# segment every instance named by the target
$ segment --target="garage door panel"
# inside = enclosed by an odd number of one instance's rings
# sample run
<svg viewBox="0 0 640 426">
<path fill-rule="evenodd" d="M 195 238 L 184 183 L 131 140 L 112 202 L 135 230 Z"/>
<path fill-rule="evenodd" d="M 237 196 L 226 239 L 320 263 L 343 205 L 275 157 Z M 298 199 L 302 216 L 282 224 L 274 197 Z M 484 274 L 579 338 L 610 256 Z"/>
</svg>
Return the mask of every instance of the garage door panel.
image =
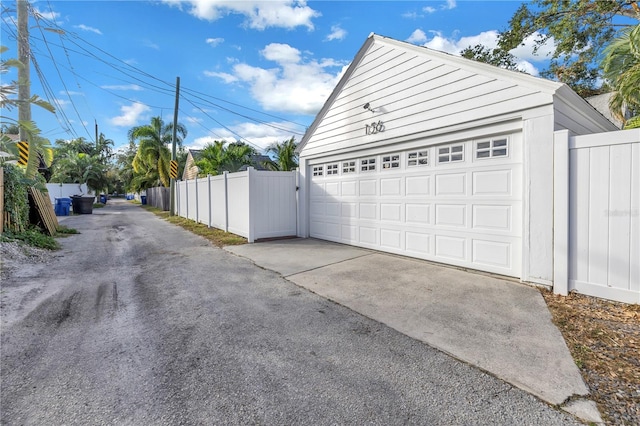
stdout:
<svg viewBox="0 0 640 426">
<path fill-rule="evenodd" d="M 389 229 L 381 228 L 380 233 L 380 244 L 385 247 L 393 249 L 402 249 L 402 232 L 398 230 Z"/>
<path fill-rule="evenodd" d="M 339 217 L 340 215 L 340 203 L 336 202 L 327 202 L 325 203 L 324 204 L 324 210 L 326 215 L 332 217 Z"/>
<path fill-rule="evenodd" d="M 466 211 L 467 205 L 457 204 L 439 204 L 435 206 L 436 217 L 435 221 L 436 225 L 462 227 L 466 227 Z"/>
<path fill-rule="evenodd" d="M 341 236 L 342 240 L 346 242 L 357 241 L 357 226 L 353 225 L 342 225 Z"/>
<path fill-rule="evenodd" d="M 496 170 L 473 172 L 472 177 L 473 187 L 472 191 L 473 195 L 509 196 L 512 195 L 513 184 L 512 179 L 513 174 L 511 169 L 507 169 L 505 170 Z"/>
<path fill-rule="evenodd" d="M 401 222 L 402 220 L 401 207 L 403 206 L 399 203 L 380 203 L 380 219 L 383 221 Z"/>
<path fill-rule="evenodd" d="M 508 205 L 473 205 L 472 225 L 474 229 L 494 230 L 503 231 L 512 231 L 513 218 L 512 220 L 513 209 Z"/>
<path fill-rule="evenodd" d="M 325 185 L 325 194 L 329 196 L 339 196 L 340 194 L 340 183 L 338 182 L 327 182 Z"/>
<path fill-rule="evenodd" d="M 374 220 L 378 219 L 377 215 L 378 207 L 378 203 L 359 203 L 359 218 L 367 220 Z"/>
<path fill-rule="evenodd" d="M 359 183 L 359 196 L 377 196 L 377 179 L 368 179 L 366 180 L 361 180 Z"/>
<path fill-rule="evenodd" d="M 365 245 L 374 246 L 378 245 L 378 239 L 377 237 L 378 233 L 378 229 L 371 227 L 361 226 L 358 228 L 359 236 L 359 242 Z"/>
<path fill-rule="evenodd" d="M 357 191 L 358 185 L 357 181 L 344 181 L 342 182 L 341 183 L 341 194 L 344 196 L 355 196 L 357 195 Z"/>
<path fill-rule="evenodd" d="M 413 196 L 427 196 L 431 194 L 431 176 L 410 176 L 406 177 L 405 181 L 406 191 L 406 195 L 410 197 Z"/>
<path fill-rule="evenodd" d="M 455 174 L 448 174 L 436 175 L 436 195 L 441 196 L 466 196 L 466 173 L 457 173 Z"/>
<path fill-rule="evenodd" d="M 411 224 L 426 225 L 430 224 L 430 220 L 431 214 L 430 215 L 431 206 L 432 205 L 428 204 L 406 203 L 405 208 L 405 218 L 406 222 Z"/>
<path fill-rule="evenodd" d="M 343 202 L 342 205 L 342 210 L 341 208 L 342 214 L 340 215 L 344 218 L 358 218 L 358 204 L 354 202 Z"/>
<path fill-rule="evenodd" d="M 402 195 L 402 179 L 399 177 L 395 178 L 385 178 L 380 180 L 380 196 L 397 196 Z"/>
<path fill-rule="evenodd" d="M 437 235 L 435 239 L 435 255 L 439 257 L 448 258 L 463 261 L 467 259 L 466 249 L 467 239 L 463 237 L 458 237 Z"/>
<path fill-rule="evenodd" d="M 472 243 L 472 261 L 475 263 L 503 268 L 507 271 L 513 267 L 511 255 L 513 248 L 511 243 L 502 243 L 494 241 L 487 241 L 474 239 Z"/>
<path fill-rule="evenodd" d="M 433 255 L 433 235 L 425 233 L 407 231 L 405 234 L 405 247 L 407 251 L 411 254 L 417 255 L 418 257 L 422 257 L 426 255 Z"/>
</svg>

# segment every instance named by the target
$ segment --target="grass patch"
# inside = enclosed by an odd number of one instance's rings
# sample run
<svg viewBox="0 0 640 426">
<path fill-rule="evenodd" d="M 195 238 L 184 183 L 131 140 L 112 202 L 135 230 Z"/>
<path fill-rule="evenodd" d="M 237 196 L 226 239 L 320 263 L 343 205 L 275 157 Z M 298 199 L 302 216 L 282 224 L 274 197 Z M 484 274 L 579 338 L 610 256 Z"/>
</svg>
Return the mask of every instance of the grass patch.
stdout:
<svg viewBox="0 0 640 426">
<path fill-rule="evenodd" d="M 70 235 L 79 234 L 80 232 L 73 228 L 69 228 L 69 227 L 63 225 L 59 225 L 57 229 L 56 237 L 66 237 Z"/>
<path fill-rule="evenodd" d="M 105 206 L 105 204 L 99 203 L 94 203 L 93 206 L 93 208 L 104 208 Z"/>
<path fill-rule="evenodd" d="M 218 247 L 230 245 L 239 245 L 247 243 L 247 239 L 243 237 L 217 229 L 212 227 L 210 228 L 203 224 L 178 216 L 170 216 L 169 211 L 163 211 L 157 208 L 147 205 L 141 205 L 142 208 L 173 224 L 177 225 L 188 231 L 205 238 Z"/>
<path fill-rule="evenodd" d="M 1 241 L 20 241 L 30 246 L 50 250 L 56 250 L 61 247 L 54 237 L 43 234 L 38 228 L 30 228 L 20 233 L 16 233 L 9 231 L 5 231 L 1 237 Z"/>
</svg>

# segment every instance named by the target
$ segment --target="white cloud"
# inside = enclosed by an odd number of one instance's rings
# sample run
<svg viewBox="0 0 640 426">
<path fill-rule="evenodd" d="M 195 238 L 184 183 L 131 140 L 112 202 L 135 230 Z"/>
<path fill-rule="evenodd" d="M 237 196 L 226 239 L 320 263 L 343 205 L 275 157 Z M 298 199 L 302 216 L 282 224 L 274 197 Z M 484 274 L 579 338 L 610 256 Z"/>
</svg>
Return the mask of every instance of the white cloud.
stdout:
<svg viewBox="0 0 640 426">
<path fill-rule="evenodd" d="M 324 39 L 327 41 L 337 40 L 341 40 L 345 39 L 347 35 L 347 31 L 342 28 L 338 25 L 335 25 L 331 27 L 331 33 Z"/>
<path fill-rule="evenodd" d="M 127 85 L 107 85 L 99 86 L 103 89 L 110 90 L 131 91 L 141 91 L 144 89 L 140 86 L 135 84 L 131 84 Z"/>
<path fill-rule="evenodd" d="M 491 30 L 480 33 L 476 35 L 457 38 L 453 37 L 450 38 L 443 36 L 441 32 L 435 31 L 430 31 L 431 38 L 421 30 L 417 28 L 406 41 L 416 43 L 432 49 L 459 56 L 461 51 L 468 47 L 472 47 L 478 45 L 482 45 L 492 50 L 497 47 L 499 33 L 495 30 Z M 527 73 L 535 76 L 539 75 L 539 69 L 531 62 L 538 62 L 547 60 L 549 55 L 553 53 L 554 45 L 552 38 L 540 48 L 537 54 L 533 54 L 534 44 L 539 34 L 535 33 L 524 41 L 522 45 L 510 51 L 516 58 L 517 68 Z"/>
<path fill-rule="evenodd" d="M 206 43 L 213 47 L 215 47 L 224 42 L 224 38 L 220 38 L 220 37 L 218 38 L 210 38 L 206 39 Z"/>
<path fill-rule="evenodd" d="M 419 29 L 416 29 L 406 41 L 410 43 L 418 44 L 419 43 L 425 43 L 428 39 L 426 34 L 423 30 Z"/>
<path fill-rule="evenodd" d="M 229 129 L 221 128 L 215 128 L 211 130 L 211 135 L 194 139 L 188 148 L 193 149 L 201 149 L 208 143 L 212 143 L 216 140 L 223 140 L 230 143 L 238 140 L 238 135 L 250 142 L 254 146 L 263 150 L 270 145 L 290 138 L 296 135 L 296 140 L 300 140 L 301 136 L 274 127 L 286 128 L 291 125 L 287 123 L 276 123 L 261 124 L 250 122 L 244 122 L 229 127 Z"/>
<path fill-rule="evenodd" d="M 230 14 L 240 14 L 246 18 L 245 25 L 251 29 L 263 30 L 270 27 L 278 27 L 291 29 L 301 26 L 306 27 L 311 31 L 314 27 L 312 19 L 321 16 L 320 12 L 310 8 L 304 0 L 275 0 L 267 1 L 261 0 L 245 1 L 223 0 L 162 0 L 163 2 L 182 9 L 186 8 L 189 13 L 198 18 L 210 21 L 214 21 Z"/>
<path fill-rule="evenodd" d="M 136 102 L 130 105 L 124 105 L 120 107 L 121 115 L 110 119 L 111 124 L 115 126 L 127 127 L 136 125 L 145 112 L 151 111 L 149 107 L 139 102 Z"/>
<path fill-rule="evenodd" d="M 144 42 L 144 46 L 155 50 L 160 50 L 160 46 L 155 43 L 152 42 L 148 40 L 145 40 Z"/>
<path fill-rule="evenodd" d="M 204 75 L 208 77 L 214 77 L 222 79 L 224 82 L 228 84 L 233 83 L 238 81 L 237 77 L 231 74 L 222 72 L 206 71 L 204 71 Z"/>
<path fill-rule="evenodd" d="M 102 33 L 99 29 L 87 26 L 83 24 L 79 24 L 81 25 L 77 25 L 74 27 L 84 31 L 96 33 L 97 34 L 102 35 Z"/>
<path fill-rule="evenodd" d="M 429 14 L 435 13 L 438 10 L 435 8 L 430 6 L 426 6 L 422 8 L 422 11 Z"/>
<path fill-rule="evenodd" d="M 60 17 L 60 13 L 50 10 L 45 12 L 40 10 L 37 8 L 34 9 L 34 14 L 39 17 L 45 19 L 52 21 L 56 21 L 56 19 Z"/>
<path fill-rule="evenodd" d="M 261 52 L 265 58 L 275 62 L 276 66 L 272 68 L 261 68 L 242 63 L 234 65 L 232 74 L 207 72 L 207 75 L 220 78 L 229 83 L 238 82 L 249 84 L 251 95 L 267 110 L 273 110 L 313 115 L 320 109 L 330 94 L 345 70 L 348 64 L 344 62 L 328 59 L 316 60 L 303 58 L 300 51 L 286 44 L 273 43 L 266 46 Z"/>
<path fill-rule="evenodd" d="M 456 5 L 456 0 L 446 0 L 446 4 L 441 7 L 442 9 L 449 10 L 456 8 L 457 4 Z"/>
<path fill-rule="evenodd" d="M 301 52 L 297 49 L 292 47 L 287 44 L 275 43 L 271 43 L 264 48 L 260 53 L 268 60 L 283 64 L 298 63 L 301 59 Z"/>
</svg>

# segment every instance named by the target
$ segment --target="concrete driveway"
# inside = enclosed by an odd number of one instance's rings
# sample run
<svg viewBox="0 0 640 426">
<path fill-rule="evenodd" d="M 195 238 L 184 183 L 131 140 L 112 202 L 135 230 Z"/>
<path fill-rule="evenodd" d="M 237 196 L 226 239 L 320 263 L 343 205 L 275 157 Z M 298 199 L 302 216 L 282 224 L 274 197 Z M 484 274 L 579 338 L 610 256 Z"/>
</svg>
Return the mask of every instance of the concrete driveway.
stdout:
<svg viewBox="0 0 640 426">
<path fill-rule="evenodd" d="M 226 247 L 228 251 L 250 259 L 259 266 L 277 272 L 294 283 L 449 354 L 462 361 L 473 365 L 587 421 L 602 422 L 594 402 L 588 400 L 588 390 L 569 352 L 562 335 L 552 322 L 547 306 L 538 290 L 519 283 L 409 258 L 312 239 L 294 239 Z"/>
</svg>

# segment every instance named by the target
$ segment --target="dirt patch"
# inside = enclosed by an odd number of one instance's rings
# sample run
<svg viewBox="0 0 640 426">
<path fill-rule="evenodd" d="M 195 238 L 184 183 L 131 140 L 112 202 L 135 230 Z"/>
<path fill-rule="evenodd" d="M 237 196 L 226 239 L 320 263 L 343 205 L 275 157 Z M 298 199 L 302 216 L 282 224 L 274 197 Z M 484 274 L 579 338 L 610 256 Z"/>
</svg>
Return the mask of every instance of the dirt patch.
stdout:
<svg viewBox="0 0 640 426">
<path fill-rule="evenodd" d="M 613 425 L 640 425 L 640 306 L 613 302 L 572 293 L 566 297 L 555 295 L 548 291 L 541 291 L 552 314 L 554 322 L 563 335 L 569 349 L 606 423 Z"/>
</svg>

